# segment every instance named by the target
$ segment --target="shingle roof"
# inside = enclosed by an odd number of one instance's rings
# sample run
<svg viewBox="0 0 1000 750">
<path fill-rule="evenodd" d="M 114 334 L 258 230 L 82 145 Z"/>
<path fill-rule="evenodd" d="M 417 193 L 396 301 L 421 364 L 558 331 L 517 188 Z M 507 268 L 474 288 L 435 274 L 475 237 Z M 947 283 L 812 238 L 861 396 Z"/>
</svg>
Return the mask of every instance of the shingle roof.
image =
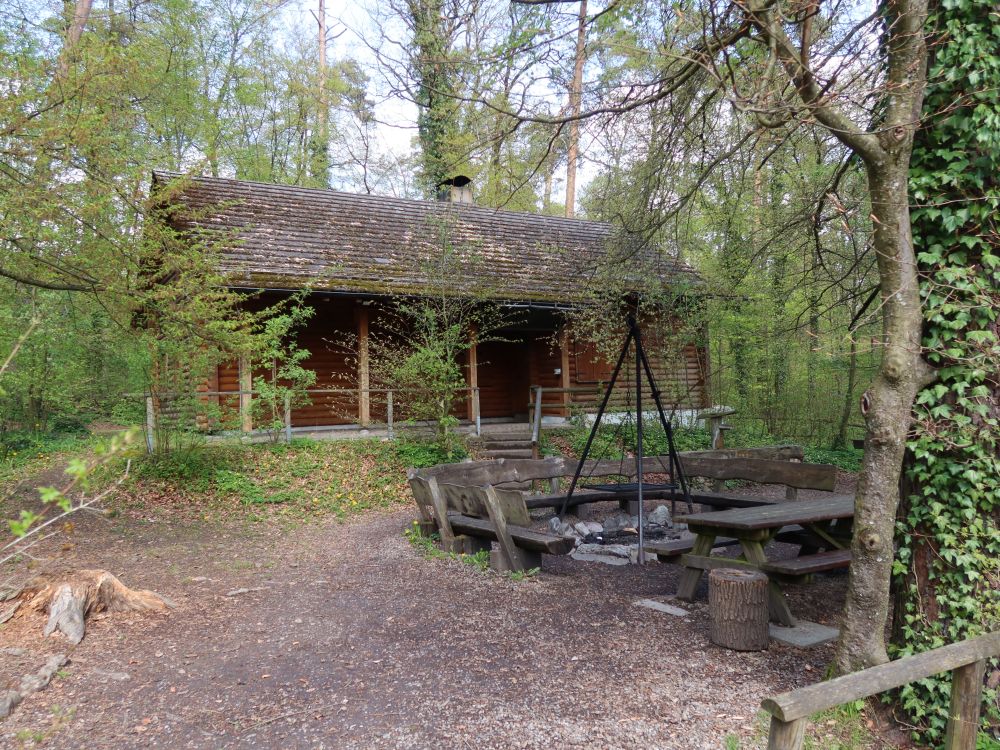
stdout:
<svg viewBox="0 0 1000 750">
<path fill-rule="evenodd" d="M 571 302 L 583 298 L 585 286 L 598 276 L 603 262 L 617 258 L 630 269 L 647 268 L 645 276 L 675 287 L 697 282 L 692 268 L 654 250 L 627 251 L 611 224 L 499 210 L 471 205 L 393 198 L 210 177 L 187 177 L 165 172 L 153 172 L 154 191 L 177 179 L 178 191 L 167 196 L 174 207 L 169 222 L 180 231 L 212 229 L 227 233 L 219 248 L 222 269 L 236 286 L 292 290 L 307 287 L 319 290 L 381 294 L 418 293 L 436 283 L 429 268 L 446 243 L 462 260 L 461 272 L 455 273 L 454 288 L 517 301 Z"/>
</svg>

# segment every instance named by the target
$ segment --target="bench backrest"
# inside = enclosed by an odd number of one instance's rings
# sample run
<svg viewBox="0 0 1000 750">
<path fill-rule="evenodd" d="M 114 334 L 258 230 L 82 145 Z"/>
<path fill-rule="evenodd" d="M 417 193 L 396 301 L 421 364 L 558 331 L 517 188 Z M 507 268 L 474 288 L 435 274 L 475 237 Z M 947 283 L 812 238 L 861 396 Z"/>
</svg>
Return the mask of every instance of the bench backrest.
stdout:
<svg viewBox="0 0 1000 750">
<path fill-rule="evenodd" d="M 680 459 L 686 476 L 723 480 L 737 479 L 767 484 L 781 484 L 792 488 L 834 491 L 836 479 L 836 467 L 830 465 L 799 463 L 803 450 L 797 446 L 779 446 L 755 449 L 726 449 L 718 451 L 681 452 Z M 436 478 L 438 482 L 466 486 L 501 485 L 573 476 L 578 462 L 562 457 L 550 457 L 543 459 L 502 459 L 441 465 L 418 470 L 408 469 L 408 477 Z M 586 462 L 582 473 L 584 477 L 625 476 L 634 479 L 634 465 L 631 460 L 606 459 Z M 668 464 L 667 457 L 646 457 L 645 465 L 647 473 L 661 473 Z"/>
<path fill-rule="evenodd" d="M 436 477 L 424 477 L 414 473 L 410 476 L 409 483 L 421 516 L 423 520 L 439 522 L 441 513 L 454 512 L 478 518 L 489 518 L 489 514 L 484 486 L 462 485 L 438 481 Z M 512 524 L 524 526 L 530 525 L 531 521 L 522 492 L 497 488 L 495 492 L 503 515 Z"/>
<path fill-rule="evenodd" d="M 454 511 L 465 515 L 480 518 L 490 518 L 485 487 L 440 483 L 438 487 L 450 511 Z M 501 512 L 508 523 L 520 526 L 529 526 L 531 521 L 523 494 L 519 491 L 494 488 Z"/>
</svg>

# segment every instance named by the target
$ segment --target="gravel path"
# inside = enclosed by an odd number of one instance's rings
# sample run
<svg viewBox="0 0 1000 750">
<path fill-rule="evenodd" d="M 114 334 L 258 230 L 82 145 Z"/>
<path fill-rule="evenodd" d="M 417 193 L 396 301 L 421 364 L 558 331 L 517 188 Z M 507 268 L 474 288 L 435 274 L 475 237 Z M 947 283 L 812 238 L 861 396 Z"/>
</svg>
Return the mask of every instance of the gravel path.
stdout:
<svg viewBox="0 0 1000 750">
<path fill-rule="evenodd" d="M 106 615 L 91 622 L 85 640 L 74 649 L 58 638 L 41 639 L 39 619 L 18 617 L 0 632 L 0 646 L 25 648 L 27 652 L 0 652 L 0 690 L 58 650 L 70 653 L 71 663 L 47 690 L 29 697 L 0 728 L 0 747 L 31 746 L 31 734 L 53 748 L 645 748 L 723 748 L 730 733 L 748 739 L 759 732 L 757 709 L 763 696 L 819 679 L 831 647 L 800 651 L 774 643 L 768 652 L 739 654 L 710 645 L 704 593 L 685 619 L 634 606 L 636 598 L 665 596 L 676 590 L 677 565 L 612 567 L 546 556 L 539 578 L 517 583 L 456 561 L 424 559 L 400 534 L 414 513 L 405 511 L 291 530 L 206 527 L 160 519 L 89 519 L 81 522 L 81 545 L 64 556 L 66 565 L 109 568 L 129 585 L 156 589 L 179 605 L 169 616 Z M 793 611 L 809 620 L 828 622 L 841 610 L 847 576 L 834 576 L 788 589 Z"/>
</svg>

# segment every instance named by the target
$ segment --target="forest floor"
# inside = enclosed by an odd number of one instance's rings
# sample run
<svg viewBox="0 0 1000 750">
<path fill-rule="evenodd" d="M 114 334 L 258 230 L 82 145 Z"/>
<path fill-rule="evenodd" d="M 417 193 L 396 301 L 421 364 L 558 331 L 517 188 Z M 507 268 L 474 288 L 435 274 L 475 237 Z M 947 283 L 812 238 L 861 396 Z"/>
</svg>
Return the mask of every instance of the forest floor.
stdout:
<svg viewBox="0 0 1000 750">
<path fill-rule="evenodd" d="M 50 551 L 59 567 L 108 569 L 131 587 L 153 589 L 177 604 L 168 615 L 102 614 L 89 620 L 85 639 L 74 648 L 60 636 L 41 637 L 42 616 L 18 616 L 0 628 L 0 691 L 37 668 L 53 653 L 67 653 L 71 661 L 44 691 L 29 696 L 0 727 L 0 747 L 337 748 L 758 748 L 766 741 L 758 703 L 768 695 L 822 679 L 832 646 L 803 651 L 775 643 L 764 653 L 735 653 L 710 645 L 704 592 L 683 618 L 633 606 L 638 598 L 664 596 L 676 590 L 677 565 L 611 566 L 546 556 L 539 575 L 518 582 L 451 559 L 427 559 L 402 534 L 416 515 L 405 499 L 341 518 L 331 514 L 299 523 L 235 511 L 202 515 L 153 486 L 145 496 L 140 482 L 111 514 L 78 517 L 72 541 Z M 793 611 L 809 620 L 836 624 L 847 585 L 842 574 L 788 589 Z M 823 718 L 811 731 L 813 748 L 896 748 L 897 740 L 835 714 Z M 851 476 L 845 474 L 839 491 L 850 491 Z M 54 481 L 44 474 L 23 486 Z"/>
</svg>

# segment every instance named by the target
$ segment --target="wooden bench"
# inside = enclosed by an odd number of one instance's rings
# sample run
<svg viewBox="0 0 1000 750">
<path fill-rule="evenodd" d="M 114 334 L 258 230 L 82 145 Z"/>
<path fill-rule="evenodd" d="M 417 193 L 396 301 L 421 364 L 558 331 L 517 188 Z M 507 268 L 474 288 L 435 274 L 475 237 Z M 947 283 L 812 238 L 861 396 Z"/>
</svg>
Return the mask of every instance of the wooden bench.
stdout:
<svg viewBox="0 0 1000 750">
<path fill-rule="evenodd" d="M 489 549 L 492 568 L 503 571 L 521 571 L 540 566 L 540 554 L 567 554 L 574 549 L 574 539 L 529 529 L 531 521 L 522 492 L 490 486 L 462 485 L 438 481 L 437 476 L 422 476 L 416 471 L 410 473 L 409 481 L 423 521 L 439 532 L 443 549 L 450 552 L 472 554 Z M 492 541 L 498 542 L 498 551 L 492 551 Z"/>
<path fill-rule="evenodd" d="M 494 517 L 489 514 L 489 488 L 493 488 L 500 514 L 511 531 L 511 544 L 521 550 L 521 558 L 534 560 L 534 553 L 565 554 L 572 550 L 571 542 L 560 536 L 530 530 L 529 509 L 561 507 L 566 494 L 558 492 L 575 473 L 577 461 L 561 457 L 539 459 L 502 459 L 443 465 L 407 472 L 425 530 L 440 532 L 443 548 L 456 552 L 476 552 L 496 541 L 502 543 Z M 689 452 L 680 454 L 685 474 L 718 480 L 737 479 L 785 484 L 790 487 L 832 488 L 836 473 L 834 466 L 792 463 L 802 458 L 802 449 L 795 445 L 752 449 Z M 725 494 L 692 492 L 694 502 L 714 508 L 743 508 L 774 504 L 774 499 Z M 585 463 L 582 476 L 589 478 L 618 476 L 634 481 L 634 467 L 617 460 L 596 460 Z M 568 502 L 568 508 L 610 500 L 622 501 L 618 493 L 581 487 Z M 661 559 L 672 560 L 691 550 L 694 541 L 677 540 L 646 548 Z M 549 482 L 549 494 L 529 494 L 510 488 L 540 481 Z M 650 474 L 661 473 L 667 457 L 648 457 L 646 465 Z M 645 495 L 648 499 L 679 499 L 671 490 L 651 490 Z"/>
<path fill-rule="evenodd" d="M 674 562 L 680 559 L 682 555 L 692 551 L 695 543 L 695 536 L 686 538 L 647 543 L 643 546 L 645 551 L 656 555 L 658 562 Z M 739 544 L 739 539 L 725 537 L 717 537 L 714 541 L 713 548 L 735 545 Z"/>
<path fill-rule="evenodd" d="M 797 557 L 792 559 L 776 561 L 772 561 L 760 566 L 765 572 L 792 577 L 800 577 L 810 575 L 815 573 L 848 568 L 852 559 L 851 551 L 847 549 L 837 549 Z"/>
</svg>

